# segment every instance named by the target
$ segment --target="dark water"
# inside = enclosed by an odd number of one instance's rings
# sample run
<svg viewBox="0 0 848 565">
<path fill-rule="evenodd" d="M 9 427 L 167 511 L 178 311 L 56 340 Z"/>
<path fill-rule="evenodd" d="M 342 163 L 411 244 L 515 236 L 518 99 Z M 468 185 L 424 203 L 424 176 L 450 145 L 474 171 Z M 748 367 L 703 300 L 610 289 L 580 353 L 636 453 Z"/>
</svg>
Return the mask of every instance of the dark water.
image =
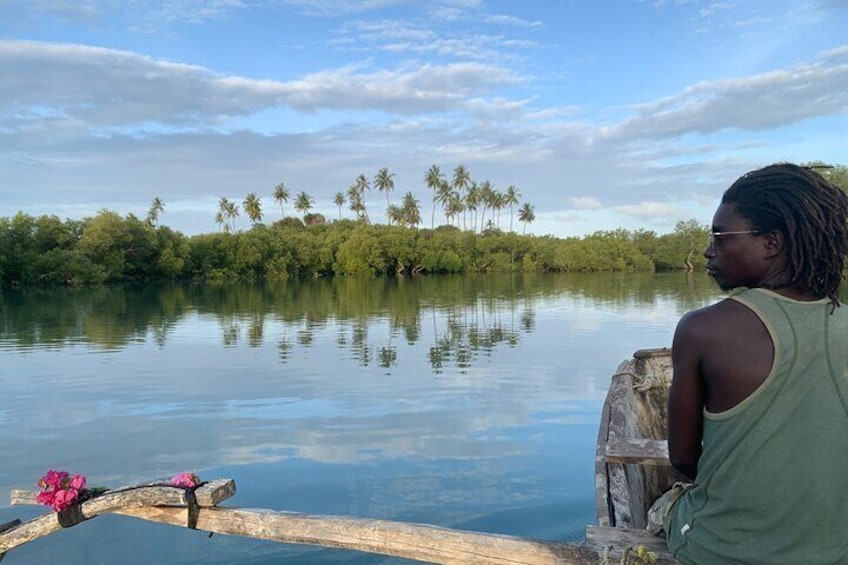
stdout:
<svg viewBox="0 0 848 565">
<path fill-rule="evenodd" d="M 599 412 L 609 379 L 618 364 L 639 348 L 668 346 L 678 316 L 721 296 L 706 276 L 677 273 L 664 275 L 524 275 L 290 282 L 261 285 L 178 285 L 42 291 L 8 291 L 0 296 L 0 521 L 37 516 L 42 508 L 8 507 L 9 488 L 29 488 L 50 467 L 87 475 L 90 485 L 117 486 L 193 470 L 203 478 L 235 478 L 239 492 L 227 505 L 420 522 L 458 528 L 559 540 L 579 539 L 583 527 L 594 520 L 593 458 Z M 398 563 L 402 561 L 350 552 L 216 536 L 119 517 L 101 517 L 9 552 L 3 564 L 198 563 Z"/>
</svg>

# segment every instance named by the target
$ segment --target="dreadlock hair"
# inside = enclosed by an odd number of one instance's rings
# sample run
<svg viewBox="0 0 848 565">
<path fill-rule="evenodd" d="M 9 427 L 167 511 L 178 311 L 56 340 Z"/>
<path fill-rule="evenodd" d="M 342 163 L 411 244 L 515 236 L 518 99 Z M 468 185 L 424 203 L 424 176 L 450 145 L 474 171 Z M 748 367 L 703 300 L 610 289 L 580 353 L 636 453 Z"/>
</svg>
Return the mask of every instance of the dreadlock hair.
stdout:
<svg viewBox="0 0 848 565">
<path fill-rule="evenodd" d="M 848 246 L 848 194 L 825 179 L 811 168 L 785 163 L 772 165 L 747 173 L 734 182 L 722 197 L 722 204 L 733 204 L 737 212 L 752 222 L 752 229 L 762 232 L 780 231 L 783 235 L 788 268 L 791 276 L 790 284 L 798 286 L 816 296 L 828 297 L 834 305 L 838 305 L 838 298 Z"/>
</svg>

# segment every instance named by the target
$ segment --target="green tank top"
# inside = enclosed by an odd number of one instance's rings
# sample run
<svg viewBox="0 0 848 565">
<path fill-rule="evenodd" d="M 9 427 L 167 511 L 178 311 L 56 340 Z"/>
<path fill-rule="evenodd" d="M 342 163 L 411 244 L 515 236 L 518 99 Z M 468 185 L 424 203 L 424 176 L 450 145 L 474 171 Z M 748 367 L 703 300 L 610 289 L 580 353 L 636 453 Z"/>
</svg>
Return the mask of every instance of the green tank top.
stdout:
<svg viewBox="0 0 848 565">
<path fill-rule="evenodd" d="M 668 546 L 683 564 L 732 564 L 795 565 L 848 564 L 848 306 L 834 309 L 827 299 L 811 302 L 795 301 L 764 289 L 739 289 L 730 296 L 750 308 L 763 321 L 773 340 L 775 357 L 771 371 L 762 385 L 740 404 L 722 413 L 704 412 L 703 447 L 695 486 L 684 493 L 673 506 L 667 521 Z"/>
</svg>

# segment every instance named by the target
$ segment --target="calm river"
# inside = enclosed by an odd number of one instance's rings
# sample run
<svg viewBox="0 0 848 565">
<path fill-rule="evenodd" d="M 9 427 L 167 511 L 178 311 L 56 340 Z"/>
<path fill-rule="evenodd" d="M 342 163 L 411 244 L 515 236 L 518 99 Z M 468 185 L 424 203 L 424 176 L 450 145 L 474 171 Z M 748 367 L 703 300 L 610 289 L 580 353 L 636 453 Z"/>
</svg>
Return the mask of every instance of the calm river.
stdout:
<svg viewBox="0 0 848 565">
<path fill-rule="evenodd" d="M 49 468 L 85 474 L 91 486 L 119 486 L 193 470 L 203 479 L 234 478 L 239 494 L 224 504 L 312 513 L 390 519 L 557 540 L 578 540 L 585 525 L 594 521 L 593 458 L 599 412 L 610 377 L 619 363 L 640 348 L 668 346 L 680 314 L 713 301 L 721 295 L 705 275 L 670 274 L 516 275 L 287 282 L 262 285 L 185 285 L 13 291 L 0 293 L 0 521 L 33 517 L 46 509 L 8 506 L 9 488 L 36 489 L 35 481 Z M 149 563 L 399 563 L 403 561 L 351 552 L 245 540 L 107 515 L 11 551 L 3 565 Z"/>
</svg>

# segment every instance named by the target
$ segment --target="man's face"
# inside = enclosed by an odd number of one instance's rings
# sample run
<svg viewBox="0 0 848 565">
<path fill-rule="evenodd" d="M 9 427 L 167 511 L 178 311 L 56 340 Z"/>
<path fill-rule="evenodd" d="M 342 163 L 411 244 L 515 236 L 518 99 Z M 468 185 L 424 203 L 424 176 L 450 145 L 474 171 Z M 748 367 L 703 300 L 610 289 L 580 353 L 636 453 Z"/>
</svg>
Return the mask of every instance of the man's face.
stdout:
<svg viewBox="0 0 848 565">
<path fill-rule="evenodd" d="M 716 282 L 722 290 L 729 290 L 736 287 L 744 286 L 753 288 L 759 286 L 768 268 L 768 264 L 765 260 L 765 249 L 763 243 L 763 235 L 749 233 L 753 228 L 750 221 L 736 213 L 734 204 L 723 204 L 718 207 L 713 219 L 711 232 L 718 234 L 711 238 L 711 243 L 704 253 L 707 260 L 707 272 Z"/>
</svg>

